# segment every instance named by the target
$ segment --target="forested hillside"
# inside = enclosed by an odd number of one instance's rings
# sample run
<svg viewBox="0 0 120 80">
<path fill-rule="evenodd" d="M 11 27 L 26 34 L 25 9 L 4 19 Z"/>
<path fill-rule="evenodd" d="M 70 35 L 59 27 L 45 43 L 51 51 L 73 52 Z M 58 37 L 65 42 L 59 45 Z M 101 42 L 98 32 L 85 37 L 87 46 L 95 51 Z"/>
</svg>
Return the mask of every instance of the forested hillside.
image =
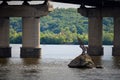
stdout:
<svg viewBox="0 0 120 80">
<path fill-rule="evenodd" d="M 41 17 L 40 20 L 41 25 L 40 29 L 41 33 L 40 32 L 41 36 L 41 43 L 44 44 L 77 44 L 77 36 L 78 36 L 84 40 L 84 43 L 87 44 L 88 42 L 88 19 L 82 16 L 78 13 L 77 14 L 77 10 L 72 8 L 68 8 L 70 9 L 56 9 L 47 16 Z M 10 18 L 10 42 L 13 43 L 21 43 L 22 41 L 22 22 L 21 18 Z M 113 19 L 111 18 L 104 18 L 103 21 L 103 44 L 112 44 L 113 36 Z"/>
</svg>

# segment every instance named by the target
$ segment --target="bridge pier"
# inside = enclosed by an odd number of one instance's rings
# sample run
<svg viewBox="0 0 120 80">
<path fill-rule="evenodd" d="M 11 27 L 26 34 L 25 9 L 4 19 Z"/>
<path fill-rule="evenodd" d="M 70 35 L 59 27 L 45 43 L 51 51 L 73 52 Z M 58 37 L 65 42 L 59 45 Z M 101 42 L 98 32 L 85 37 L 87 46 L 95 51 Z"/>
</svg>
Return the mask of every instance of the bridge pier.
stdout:
<svg viewBox="0 0 120 80">
<path fill-rule="evenodd" d="M 113 49 L 112 52 L 113 50 L 112 55 L 115 56 L 120 56 L 120 17 L 114 17 L 114 38 L 113 45 Z"/>
<path fill-rule="evenodd" d="M 23 32 L 22 43 L 23 41 L 21 49 L 20 57 L 25 57 L 23 58 L 28 57 L 40 57 L 41 50 L 40 45 L 40 18 L 39 17 L 35 18 L 37 17 L 25 17 L 21 18 L 23 19 Z"/>
<path fill-rule="evenodd" d="M 113 42 L 112 55 L 115 56 L 120 56 L 120 12 L 119 10 L 120 8 L 118 7 L 109 8 L 111 7 L 105 7 L 103 8 L 78 8 L 78 12 L 82 15 L 89 18 L 89 32 L 88 36 L 89 34 L 89 39 L 88 52 L 91 56 L 91 54 L 94 55 L 95 55 L 95 53 L 99 55 L 103 55 L 102 40 L 102 26 L 101 28 L 102 24 L 102 19 L 99 17 L 113 17 L 114 19 L 114 38 Z"/>
<path fill-rule="evenodd" d="M 21 30 L 23 30 L 22 41 L 22 46 L 20 50 L 20 57 L 23 58 L 39 58 L 40 56 L 41 51 L 40 44 L 40 17 L 45 16 L 51 11 L 53 11 L 53 6 L 49 4 L 41 4 L 31 5 L 33 4 L 29 5 L 28 4 L 18 5 L 11 5 L 3 3 L 4 4 L 0 4 L 0 57 L 11 57 L 11 47 L 9 47 L 9 17 L 22 17 L 22 25 L 23 29 Z"/>
<path fill-rule="evenodd" d="M 94 56 L 99 56 L 103 55 L 102 39 L 102 17 L 100 16 L 96 17 L 88 17 L 89 24 L 88 25 L 88 42 L 89 40 L 88 47 L 88 54 Z"/>
<path fill-rule="evenodd" d="M 92 56 L 102 56 L 103 54 L 102 39 L 102 21 L 103 15 L 101 9 L 97 8 L 99 9 L 93 8 L 87 8 L 83 7 L 85 8 L 78 8 L 78 12 L 83 16 L 88 17 L 88 51 L 87 49 L 88 52 L 87 53 Z"/>
<path fill-rule="evenodd" d="M 9 18 L 7 17 L 0 17 L 0 57 L 11 57 L 11 47 L 9 47 Z"/>
</svg>

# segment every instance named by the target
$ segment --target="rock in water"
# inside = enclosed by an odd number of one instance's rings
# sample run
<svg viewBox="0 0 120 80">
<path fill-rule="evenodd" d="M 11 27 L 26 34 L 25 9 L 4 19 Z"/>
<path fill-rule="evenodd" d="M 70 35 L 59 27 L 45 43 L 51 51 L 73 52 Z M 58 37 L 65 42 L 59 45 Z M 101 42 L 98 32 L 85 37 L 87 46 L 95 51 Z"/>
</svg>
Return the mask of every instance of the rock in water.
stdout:
<svg viewBox="0 0 120 80">
<path fill-rule="evenodd" d="M 94 63 L 91 58 L 88 54 L 82 54 L 80 55 L 71 61 L 68 65 L 70 68 L 93 68 L 94 67 Z"/>
</svg>

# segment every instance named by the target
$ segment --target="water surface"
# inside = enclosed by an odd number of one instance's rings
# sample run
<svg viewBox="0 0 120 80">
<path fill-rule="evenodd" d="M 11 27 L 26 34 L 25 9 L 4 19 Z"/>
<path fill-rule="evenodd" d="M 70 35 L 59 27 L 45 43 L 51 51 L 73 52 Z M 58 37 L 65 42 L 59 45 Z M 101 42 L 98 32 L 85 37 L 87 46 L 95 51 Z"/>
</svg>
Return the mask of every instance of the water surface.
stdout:
<svg viewBox="0 0 120 80">
<path fill-rule="evenodd" d="M 20 49 L 21 45 L 17 45 L 13 44 L 10 46 L 14 47 L 12 49 L 12 57 L 10 58 L 5 58 L 7 59 L 1 58 L 0 61 L 0 80 L 120 80 L 120 58 L 118 57 L 112 57 L 112 46 L 104 46 L 104 56 L 100 57 L 95 57 L 93 58 L 96 64 L 101 65 L 105 68 L 101 69 L 95 69 L 97 68 L 89 69 L 84 69 L 70 68 L 67 66 L 70 61 L 77 56 L 82 52 L 78 45 L 41 45 L 42 51 L 41 58 L 38 59 L 34 58 L 19 58 L 20 54 Z"/>
</svg>

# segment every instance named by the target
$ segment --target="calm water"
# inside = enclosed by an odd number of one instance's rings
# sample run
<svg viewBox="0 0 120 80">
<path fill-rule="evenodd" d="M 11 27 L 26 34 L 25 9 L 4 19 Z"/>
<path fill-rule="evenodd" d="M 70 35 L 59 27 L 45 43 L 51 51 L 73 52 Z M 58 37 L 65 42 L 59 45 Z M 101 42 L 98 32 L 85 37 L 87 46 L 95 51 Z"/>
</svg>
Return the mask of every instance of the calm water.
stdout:
<svg viewBox="0 0 120 80">
<path fill-rule="evenodd" d="M 115 57 L 117 58 L 111 56 L 112 46 L 104 46 L 105 51 L 105 55 L 101 57 L 99 57 L 93 58 L 96 64 L 101 65 L 105 68 L 102 69 L 95 69 L 97 68 L 91 69 L 84 69 L 68 68 L 67 64 L 74 58 L 80 54 L 81 52 L 81 50 L 78 45 L 41 45 L 42 50 L 42 54 L 40 59 L 35 59 L 29 58 L 25 59 L 23 58 L 19 58 L 20 53 L 20 49 L 21 45 L 10 45 L 13 47 L 12 50 L 12 58 L 6 59 L 0 59 L 0 80 L 120 80 L 120 59 L 119 57 Z"/>
</svg>

